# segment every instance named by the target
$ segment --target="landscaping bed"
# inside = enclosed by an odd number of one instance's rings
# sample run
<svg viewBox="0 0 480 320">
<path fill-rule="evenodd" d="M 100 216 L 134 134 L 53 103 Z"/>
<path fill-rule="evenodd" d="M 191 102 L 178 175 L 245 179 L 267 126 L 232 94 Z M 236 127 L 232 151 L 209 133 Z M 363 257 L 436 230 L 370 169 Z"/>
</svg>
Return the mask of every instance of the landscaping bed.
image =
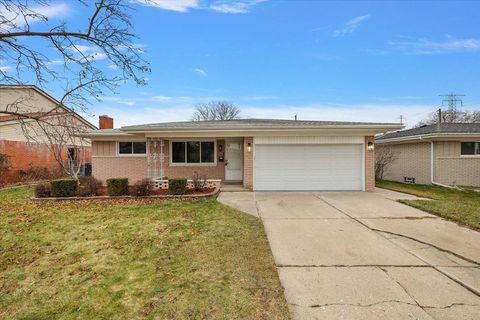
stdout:
<svg viewBox="0 0 480 320">
<path fill-rule="evenodd" d="M 41 183 L 35 186 L 35 195 L 31 200 L 103 200 L 124 198 L 131 199 L 156 198 L 187 198 L 208 197 L 216 195 L 220 189 L 210 184 L 206 184 L 206 180 L 202 182 L 191 183 L 186 179 L 178 179 L 161 180 L 166 182 L 167 189 L 154 187 L 156 186 L 155 181 L 148 179 L 144 179 L 136 182 L 131 186 L 127 178 L 111 178 L 106 181 L 106 186 L 99 180 L 92 177 L 81 177 L 78 181 L 70 178 L 65 178 L 53 180 Z"/>
<path fill-rule="evenodd" d="M 392 181 L 383 180 L 375 182 L 377 187 L 410 194 L 421 197 L 433 200 L 400 200 L 400 202 L 425 211 L 442 217 L 474 229 L 480 231 L 480 193 L 469 189 L 460 190 L 430 185 L 408 184 Z"/>
<path fill-rule="evenodd" d="M 0 191 L 0 293 L 0 319 L 243 319 L 286 319 L 290 318 L 269 246 L 260 220 L 212 200 L 202 198 L 187 202 L 143 200 L 138 202 L 125 199 L 113 200 L 107 207 L 104 202 L 41 202 L 29 201 L 34 191 L 28 187 Z"/>
</svg>

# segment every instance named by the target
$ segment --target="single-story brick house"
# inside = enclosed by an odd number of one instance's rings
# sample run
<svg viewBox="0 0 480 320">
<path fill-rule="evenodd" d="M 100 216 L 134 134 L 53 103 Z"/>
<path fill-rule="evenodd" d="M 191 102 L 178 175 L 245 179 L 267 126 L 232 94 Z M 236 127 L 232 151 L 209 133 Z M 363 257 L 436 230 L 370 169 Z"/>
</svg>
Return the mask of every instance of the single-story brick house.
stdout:
<svg viewBox="0 0 480 320">
<path fill-rule="evenodd" d="M 176 122 L 129 126 L 113 129 L 113 122 L 106 127 L 101 125 L 101 129 L 89 132 L 86 136 L 92 140 L 92 154 L 93 176 L 103 180 L 112 177 L 128 177 L 131 182 L 146 178 L 158 179 L 162 177 L 175 178 L 192 178 L 194 171 L 211 179 L 242 183 L 246 189 L 255 190 L 357 190 L 372 191 L 374 187 L 374 134 L 400 129 L 403 125 L 394 123 L 375 123 L 250 119 L 241 120 Z"/>
<path fill-rule="evenodd" d="M 480 186 L 480 123 L 439 123 L 411 129 L 388 133 L 376 138 L 376 148 L 390 148 L 395 155 L 395 159 L 385 170 L 383 179 L 411 182 L 422 184 L 434 184 L 472 186 Z"/>
</svg>

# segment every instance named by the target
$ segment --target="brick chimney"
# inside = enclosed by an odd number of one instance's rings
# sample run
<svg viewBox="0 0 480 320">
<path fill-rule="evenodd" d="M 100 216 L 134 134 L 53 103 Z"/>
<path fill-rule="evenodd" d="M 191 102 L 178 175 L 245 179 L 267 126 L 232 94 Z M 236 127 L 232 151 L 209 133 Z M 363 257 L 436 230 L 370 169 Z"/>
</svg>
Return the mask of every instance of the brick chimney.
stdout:
<svg viewBox="0 0 480 320">
<path fill-rule="evenodd" d="M 114 125 L 113 124 L 113 118 L 110 117 L 106 115 L 100 115 L 99 118 L 99 129 L 113 129 Z"/>
</svg>

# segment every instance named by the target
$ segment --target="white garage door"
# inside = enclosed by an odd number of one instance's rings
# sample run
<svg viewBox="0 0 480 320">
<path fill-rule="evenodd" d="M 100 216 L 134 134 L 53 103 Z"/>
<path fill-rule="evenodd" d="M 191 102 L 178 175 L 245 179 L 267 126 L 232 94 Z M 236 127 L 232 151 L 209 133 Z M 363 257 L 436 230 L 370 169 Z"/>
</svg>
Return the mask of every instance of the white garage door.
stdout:
<svg viewBox="0 0 480 320">
<path fill-rule="evenodd" d="M 363 154 L 363 144 L 314 145 L 255 145 L 254 174 L 255 190 L 298 190 L 362 190 L 363 178 L 362 162 Z"/>
</svg>

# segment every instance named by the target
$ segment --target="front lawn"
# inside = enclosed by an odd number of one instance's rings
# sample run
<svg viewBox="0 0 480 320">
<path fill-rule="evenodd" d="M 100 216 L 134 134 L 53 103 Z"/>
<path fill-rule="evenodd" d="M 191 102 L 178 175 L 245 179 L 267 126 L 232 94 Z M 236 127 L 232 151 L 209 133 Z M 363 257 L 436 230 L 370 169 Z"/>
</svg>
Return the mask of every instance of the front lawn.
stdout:
<svg viewBox="0 0 480 320">
<path fill-rule="evenodd" d="M 30 201 L 31 189 L 21 188 L 0 193 L 0 319 L 7 319 L 197 319 L 230 319 L 234 318 L 253 319 L 289 319 L 289 313 L 261 221 L 212 200 L 202 200 L 194 202 L 154 203 L 127 202 L 112 204 L 107 202 L 87 203 L 50 203 Z"/>
<path fill-rule="evenodd" d="M 401 202 L 417 208 L 437 215 L 464 225 L 476 230 L 480 230 L 480 193 L 469 190 L 464 191 L 436 186 L 427 185 L 407 184 L 397 182 L 381 180 L 383 181 L 377 181 L 376 186 L 378 187 L 406 193 L 415 195 L 421 197 L 433 199 L 434 200 L 401 200 Z"/>
</svg>

